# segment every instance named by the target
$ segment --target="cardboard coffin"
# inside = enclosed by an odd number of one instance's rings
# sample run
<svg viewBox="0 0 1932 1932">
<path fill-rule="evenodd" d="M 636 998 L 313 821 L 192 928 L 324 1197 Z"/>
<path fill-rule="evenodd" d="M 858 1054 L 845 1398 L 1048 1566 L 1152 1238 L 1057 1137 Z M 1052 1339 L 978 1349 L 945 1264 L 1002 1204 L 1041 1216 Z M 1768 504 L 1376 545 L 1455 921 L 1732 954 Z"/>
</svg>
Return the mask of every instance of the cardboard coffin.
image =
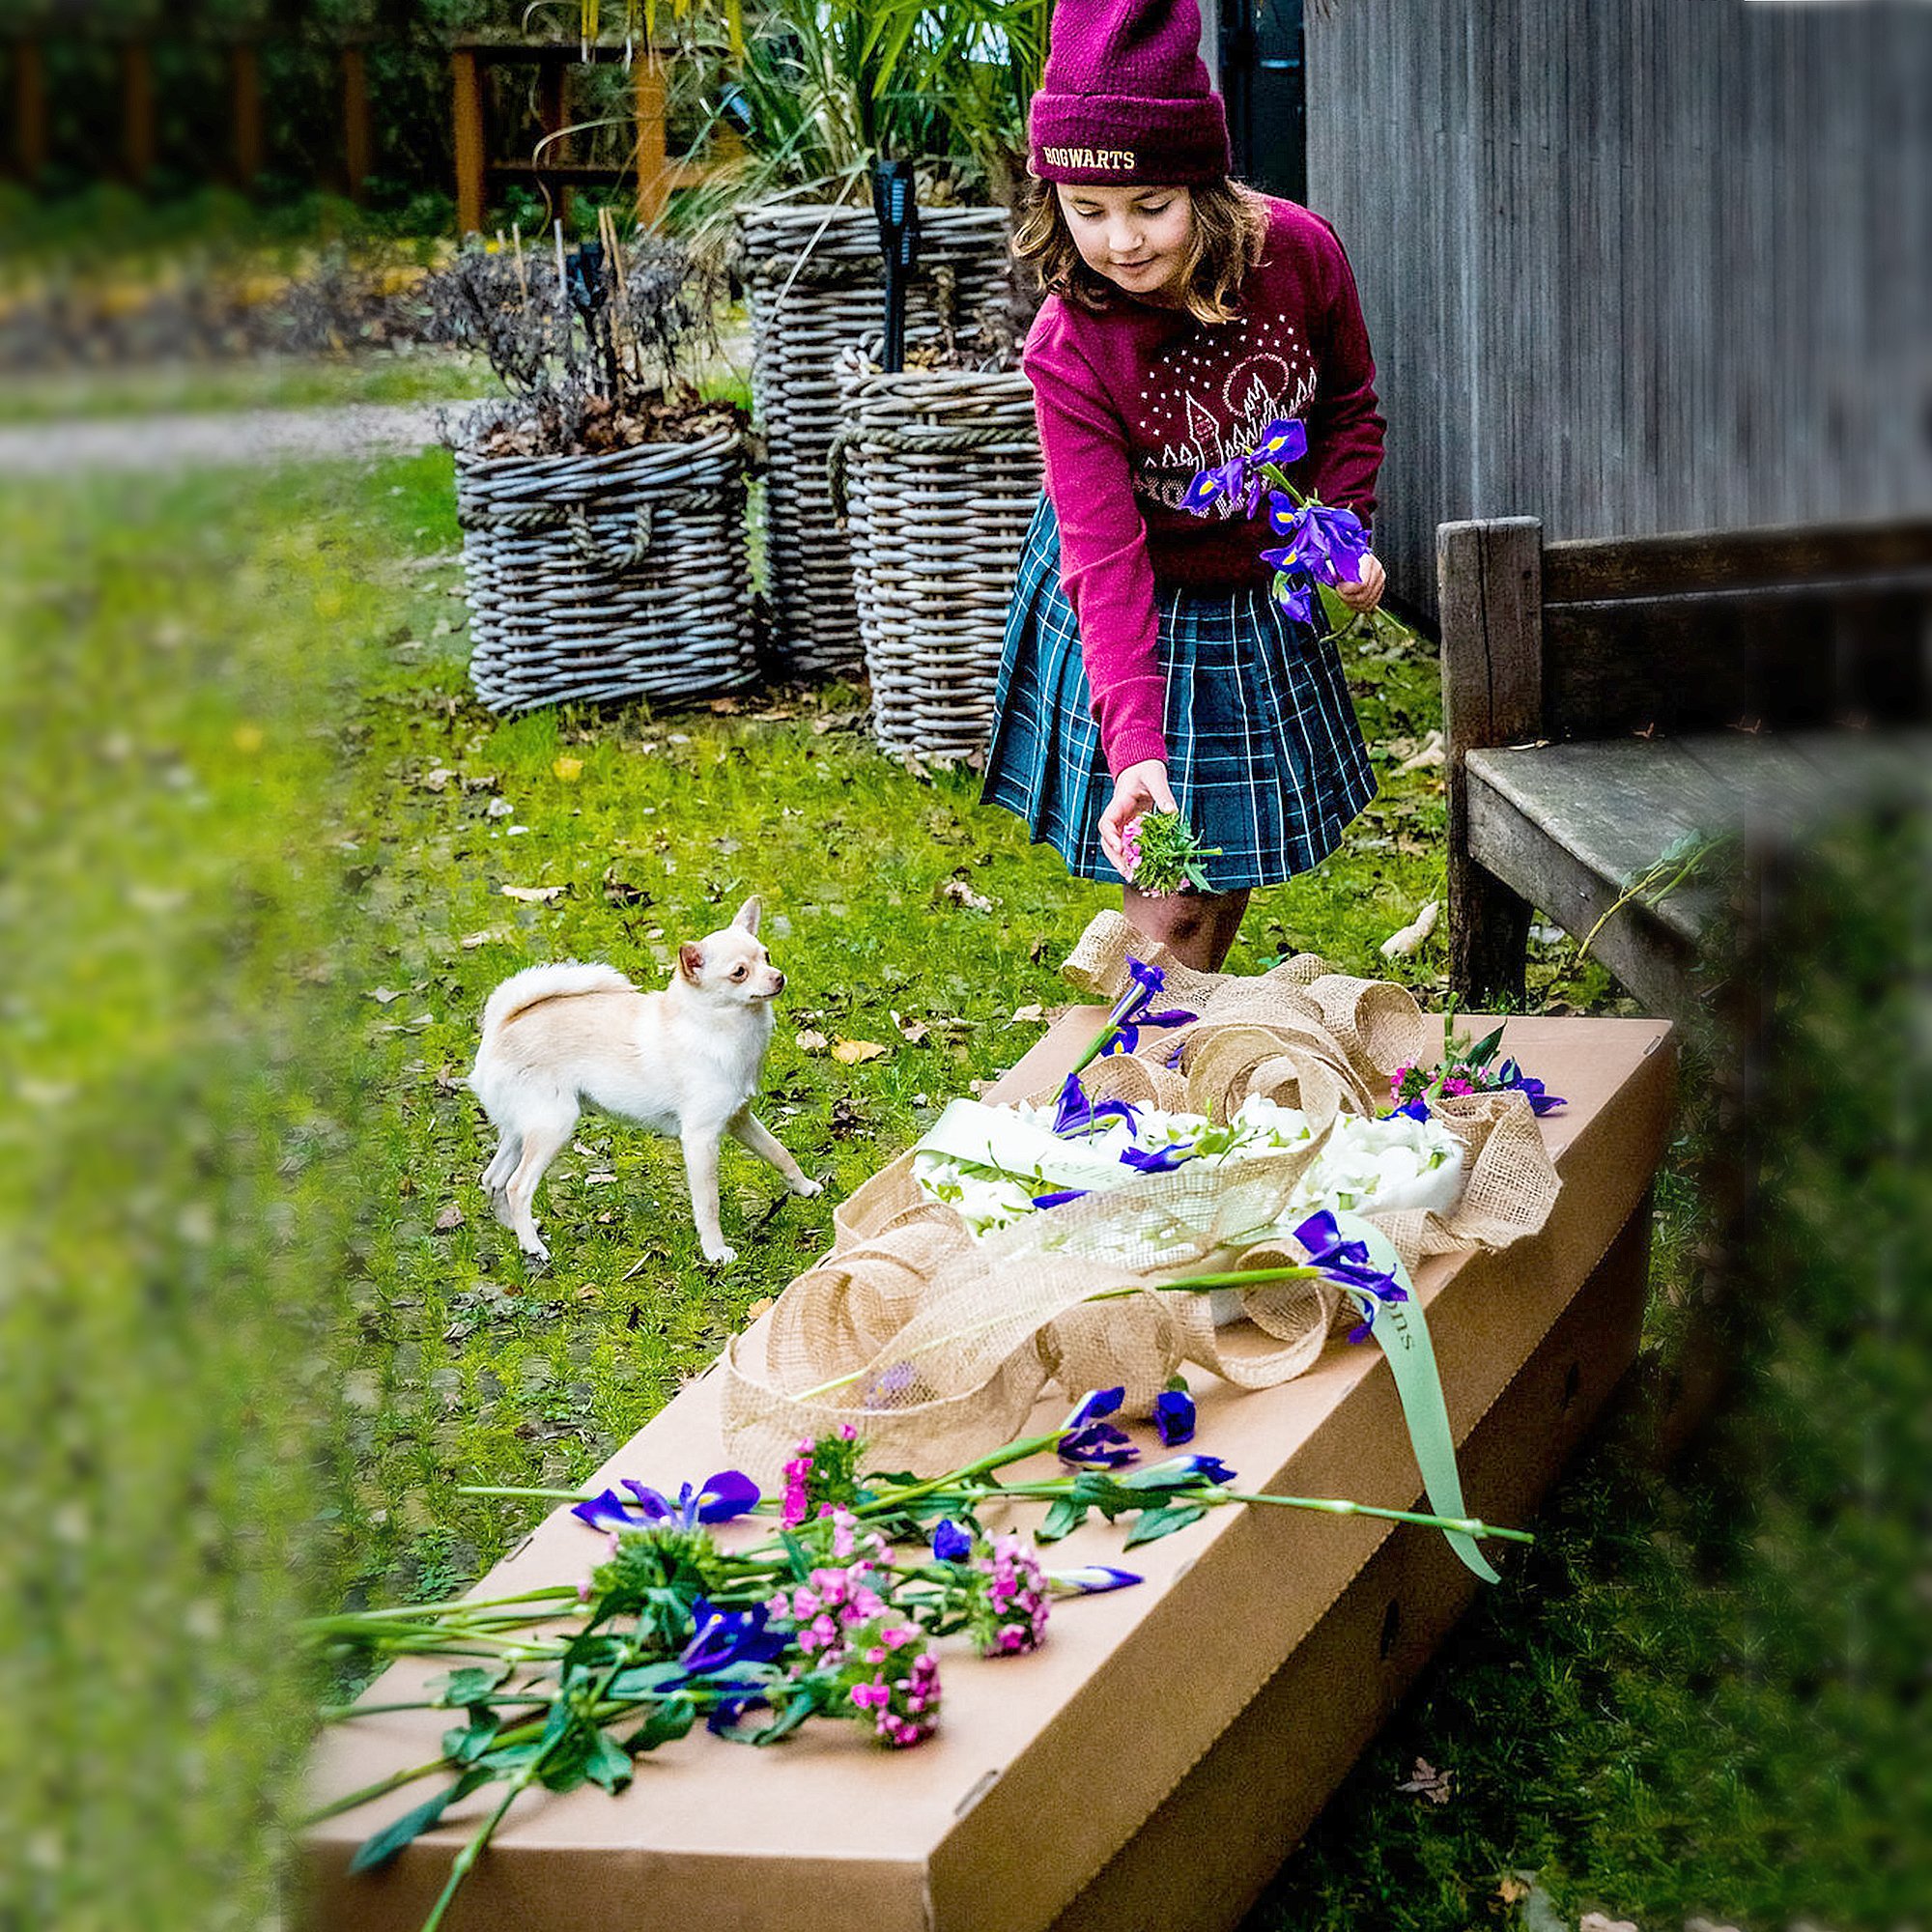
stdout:
<svg viewBox="0 0 1932 1932">
<path fill-rule="evenodd" d="M 627 1932 L 653 1925 L 755 1932 L 1037 1932 L 1164 1923 L 1233 1926 L 1479 1586 L 1435 1532 L 1367 1520 L 1232 1506 L 1126 1558 L 1143 1586 L 1055 1605 L 1048 1642 L 1033 1656 L 980 1661 L 955 1640 L 943 1645 L 944 1712 L 938 1734 L 907 1753 L 871 1748 L 854 1727 L 818 1720 L 781 1746 L 759 1751 L 696 1735 L 642 1759 L 626 1792 L 526 1793 L 456 1896 L 447 1932 Z M 1431 1260 L 1419 1273 L 1472 1514 L 1521 1524 L 1634 1355 L 1644 1295 L 1651 1180 L 1670 1131 L 1675 1058 L 1662 1021 L 1512 1019 L 1503 1047 L 1570 1102 L 1541 1123 L 1564 1186 L 1543 1234 L 1503 1253 Z M 1416 1508 L 1421 1485 L 1380 1351 L 1336 1341 L 1304 1378 L 1246 1395 L 1197 1370 L 1198 1449 L 1230 1463 L 1245 1487 Z M 375 1875 L 347 1872 L 355 1844 L 435 1788 L 418 1783 L 325 1823 L 308 1836 L 312 1922 L 329 1932 L 414 1932 L 492 1795 L 487 1788 Z M 724 1466 L 715 1370 L 689 1386 L 591 1478 L 593 1490 L 627 1475 L 670 1488 Z M 320 1743 L 314 1779 L 318 1804 L 436 1756 L 449 1713 L 374 1715 L 331 1729 Z M 587 1574 L 602 1542 L 560 1508 L 477 1586 L 491 1597 Z M 1033 1092 L 1073 1063 L 1099 1011 L 1077 1008 L 993 1092 Z M 1050 1564 L 1119 1561 L 1122 1531 L 1094 1521 L 1047 1554 Z M 367 1702 L 406 1698 L 435 1669 L 405 1662 L 371 1687 Z M 1066 1405 L 1054 1393 L 1031 1426 L 1053 1428 Z"/>
</svg>

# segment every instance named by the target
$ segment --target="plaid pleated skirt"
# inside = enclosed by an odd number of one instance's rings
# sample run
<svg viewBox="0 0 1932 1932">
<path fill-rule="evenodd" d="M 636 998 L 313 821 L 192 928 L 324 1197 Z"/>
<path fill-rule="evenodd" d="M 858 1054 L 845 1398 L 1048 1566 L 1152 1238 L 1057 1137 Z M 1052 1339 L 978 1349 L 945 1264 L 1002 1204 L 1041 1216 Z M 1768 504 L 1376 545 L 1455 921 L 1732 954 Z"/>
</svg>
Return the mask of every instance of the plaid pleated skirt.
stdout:
<svg viewBox="0 0 1932 1932">
<path fill-rule="evenodd" d="M 1168 776 L 1178 806 L 1206 846 L 1221 848 L 1204 867 L 1211 889 L 1222 892 L 1278 884 L 1316 866 L 1338 845 L 1346 828 L 1375 794 L 1376 784 L 1334 643 L 1286 616 L 1264 588 L 1208 593 L 1159 586 L 1157 656 L 1167 683 L 1164 727 L 1169 753 Z M 1075 616 L 1061 585 L 1057 521 L 1043 497 L 1027 535 L 1009 608 L 982 799 L 1025 819 L 1034 841 L 1051 843 L 1077 877 L 1105 881 L 1121 876 L 1101 849 L 1096 828 L 1114 790 L 1092 710 Z"/>
</svg>

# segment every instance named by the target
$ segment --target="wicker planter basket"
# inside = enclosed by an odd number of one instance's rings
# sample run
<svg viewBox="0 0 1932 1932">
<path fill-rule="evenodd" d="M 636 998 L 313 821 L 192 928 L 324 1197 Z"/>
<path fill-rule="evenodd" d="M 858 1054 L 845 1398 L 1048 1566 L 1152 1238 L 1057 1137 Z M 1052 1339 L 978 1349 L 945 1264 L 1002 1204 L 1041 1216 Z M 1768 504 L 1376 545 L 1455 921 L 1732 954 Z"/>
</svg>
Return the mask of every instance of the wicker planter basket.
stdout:
<svg viewBox="0 0 1932 1932">
<path fill-rule="evenodd" d="M 497 712 L 517 712 L 564 701 L 712 695 L 744 686 L 754 679 L 745 520 L 748 440 L 735 430 L 718 430 L 691 442 L 641 445 L 611 454 L 488 459 L 458 450 L 458 507 L 471 621 L 471 681 L 481 701 Z"/>
<path fill-rule="evenodd" d="M 872 729 L 882 746 L 930 756 L 971 756 L 988 744 L 1007 610 L 1025 535 L 1042 482 L 1031 387 L 1023 374 L 919 370 L 887 376 L 866 351 L 852 347 L 839 355 L 837 374 L 846 424 L 834 447 L 831 478 L 846 501 L 854 594 L 873 699 Z"/>
<path fill-rule="evenodd" d="M 740 233 L 753 328 L 753 396 L 770 453 L 767 521 L 776 643 L 794 668 L 811 675 L 856 668 L 862 653 L 845 535 L 837 523 L 826 484 L 825 463 L 841 419 L 834 363 L 841 350 L 879 333 L 884 282 L 875 217 L 869 208 L 775 203 L 748 210 Z M 907 339 L 914 342 L 936 335 L 946 306 L 962 315 L 1005 270 L 1005 213 L 997 208 L 938 208 L 921 210 L 920 261 L 907 297 Z"/>
</svg>

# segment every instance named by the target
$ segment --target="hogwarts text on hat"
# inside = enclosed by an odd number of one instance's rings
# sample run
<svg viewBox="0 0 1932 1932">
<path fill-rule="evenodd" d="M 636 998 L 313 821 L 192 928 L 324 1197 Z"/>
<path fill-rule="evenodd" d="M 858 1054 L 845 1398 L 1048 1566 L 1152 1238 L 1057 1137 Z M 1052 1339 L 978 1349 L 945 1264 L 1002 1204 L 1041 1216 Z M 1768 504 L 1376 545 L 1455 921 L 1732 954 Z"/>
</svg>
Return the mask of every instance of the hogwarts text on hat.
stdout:
<svg viewBox="0 0 1932 1932">
<path fill-rule="evenodd" d="M 1137 151 L 1102 150 L 1080 147 L 1050 147 L 1043 148 L 1044 158 L 1050 166 L 1128 172 L 1138 168 Z"/>
</svg>

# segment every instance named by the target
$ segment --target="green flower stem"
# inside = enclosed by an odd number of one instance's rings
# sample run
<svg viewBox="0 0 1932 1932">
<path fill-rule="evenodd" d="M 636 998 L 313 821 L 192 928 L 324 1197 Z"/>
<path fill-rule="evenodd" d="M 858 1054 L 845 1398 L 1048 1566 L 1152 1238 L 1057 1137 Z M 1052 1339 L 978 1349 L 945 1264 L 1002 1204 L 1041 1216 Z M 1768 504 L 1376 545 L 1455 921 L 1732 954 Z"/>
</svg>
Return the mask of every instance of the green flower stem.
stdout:
<svg viewBox="0 0 1932 1932">
<path fill-rule="evenodd" d="M 457 1486 L 454 1492 L 461 1495 L 527 1498 L 577 1501 L 588 1500 L 593 1492 L 583 1490 L 568 1490 L 542 1488 L 500 1486 Z"/>
<path fill-rule="evenodd" d="M 1174 1500 L 1214 1506 L 1233 1503 L 1285 1506 L 1339 1516 L 1364 1516 L 1479 1538 L 1500 1539 L 1529 1544 L 1536 1540 L 1531 1532 L 1493 1526 L 1473 1519 L 1450 1519 L 1425 1513 L 1383 1508 L 1344 1499 L 1293 1496 L 1267 1492 L 1241 1492 L 1216 1487 L 1146 1490 L 1147 1507 L 1153 1508 Z M 1000 1487 L 996 1492 L 999 1496 L 1047 1500 L 1072 1495 L 1076 1477 Z"/>
<path fill-rule="evenodd" d="M 303 1829 L 355 1809 L 409 1783 L 451 1767 L 451 1759 L 445 1756 L 390 1774 L 385 1777 L 327 1804 L 303 1815 L 298 1824 Z"/>
<path fill-rule="evenodd" d="M 414 1710 L 439 1710 L 453 1711 L 465 1708 L 431 1699 L 420 1699 L 363 1705 L 359 1704 L 324 1706 L 318 1715 L 323 1722 L 342 1721 L 372 1715 L 389 1714 Z M 540 1693 L 505 1693 L 492 1691 L 486 1701 L 493 1706 L 508 1704 L 548 1704 L 554 1701 L 553 1697 Z"/>
<path fill-rule="evenodd" d="M 456 1856 L 448 1878 L 420 1932 L 437 1932 L 457 1890 L 512 1804 L 535 1778 L 543 1760 L 541 1756 L 522 1769 L 511 1781 L 496 1807 Z"/>
</svg>

